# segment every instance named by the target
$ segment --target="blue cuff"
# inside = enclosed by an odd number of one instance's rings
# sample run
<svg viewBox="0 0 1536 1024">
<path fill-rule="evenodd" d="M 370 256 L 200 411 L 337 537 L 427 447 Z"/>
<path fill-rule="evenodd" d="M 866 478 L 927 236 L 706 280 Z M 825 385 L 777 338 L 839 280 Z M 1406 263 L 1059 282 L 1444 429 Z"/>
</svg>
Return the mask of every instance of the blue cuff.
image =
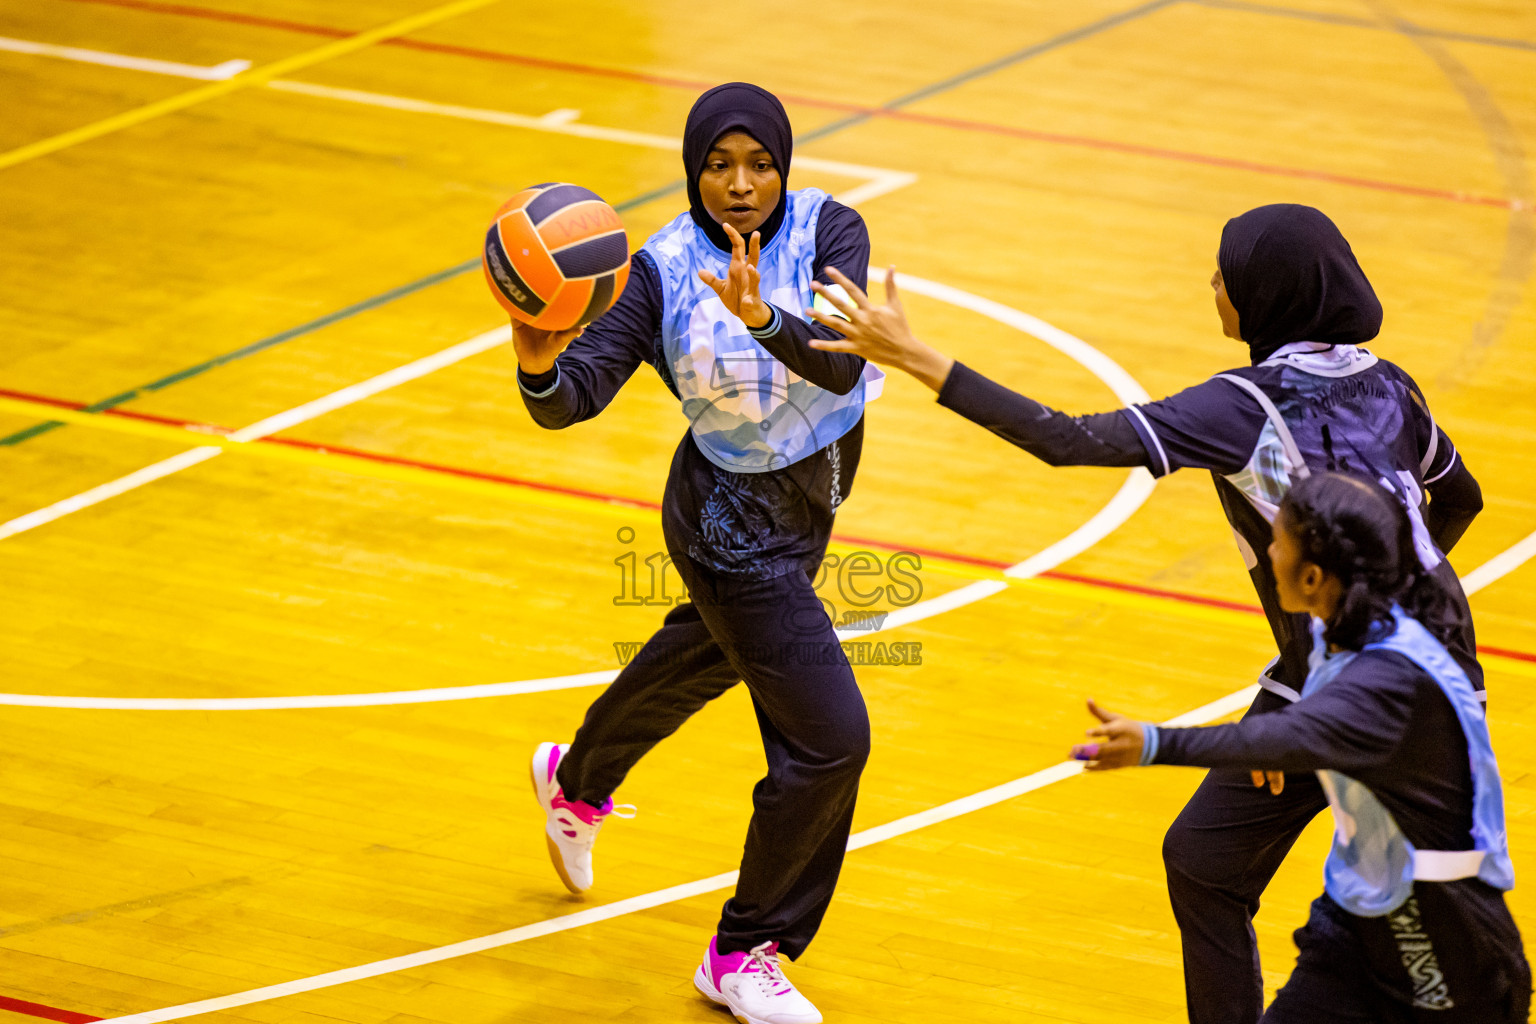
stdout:
<svg viewBox="0 0 1536 1024">
<path fill-rule="evenodd" d="M 1155 763 L 1160 743 L 1158 727 L 1151 723 L 1141 722 L 1143 733 L 1143 748 L 1139 764 L 1143 766 Z"/>
<path fill-rule="evenodd" d="M 545 398 L 552 394 L 558 389 L 560 382 L 559 366 L 557 362 L 554 368 L 554 380 L 548 387 L 541 391 L 536 392 L 529 389 L 523 382 L 524 372 L 519 368 L 517 372 L 518 385 L 521 391 L 529 397 L 537 399 Z"/>
<path fill-rule="evenodd" d="M 749 332 L 756 340 L 770 337 L 780 330 L 782 319 L 778 306 L 770 304 L 773 315 L 769 323 L 761 328 L 748 327 Z"/>
</svg>

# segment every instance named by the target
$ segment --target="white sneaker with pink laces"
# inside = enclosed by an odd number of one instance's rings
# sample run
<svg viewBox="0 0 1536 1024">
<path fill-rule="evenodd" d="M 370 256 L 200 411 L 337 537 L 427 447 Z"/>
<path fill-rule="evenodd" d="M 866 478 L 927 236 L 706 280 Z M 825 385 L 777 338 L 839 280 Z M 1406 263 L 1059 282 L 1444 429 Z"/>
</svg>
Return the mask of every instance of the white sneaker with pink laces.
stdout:
<svg viewBox="0 0 1536 1024">
<path fill-rule="evenodd" d="M 635 809 L 627 805 L 616 809 L 611 798 L 600 808 L 580 801 L 570 801 L 565 798 L 555 777 L 559 763 L 569 749 L 569 744 L 542 743 L 536 750 L 531 764 L 531 777 L 536 796 L 546 815 L 545 833 L 551 861 L 564 884 L 573 893 L 585 892 L 593 886 L 592 850 L 604 820 L 611 814 L 624 818 L 633 818 Z"/>
<path fill-rule="evenodd" d="M 717 953 L 716 939 L 712 938 L 701 965 L 696 971 L 694 982 L 699 991 L 716 1003 L 725 1005 L 742 1024 L 821 1024 L 823 1016 L 786 978 L 779 962 L 776 942 L 760 944 L 749 952 Z"/>
</svg>

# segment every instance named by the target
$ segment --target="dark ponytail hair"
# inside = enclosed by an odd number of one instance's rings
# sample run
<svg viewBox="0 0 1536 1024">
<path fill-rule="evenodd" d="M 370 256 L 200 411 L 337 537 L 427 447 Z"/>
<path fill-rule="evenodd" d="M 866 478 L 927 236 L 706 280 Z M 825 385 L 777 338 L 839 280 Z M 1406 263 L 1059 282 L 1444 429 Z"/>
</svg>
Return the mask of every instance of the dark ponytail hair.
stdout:
<svg viewBox="0 0 1536 1024">
<path fill-rule="evenodd" d="M 1343 591 L 1339 606 L 1327 624 L 1324 639 L 1340 648 L 1356 650 L 1393 632 L 1391 608 L 1396 603 L 1444 644 L 1461 624 L 1461 615 L 1442 586 L 1425 570 L 1415 550 L 1411 521 L 1400 500 L 1375 482 L 1339 473 L 1317 473 L 1295 484 L 1279 506 L 1285 525 L 1297 542 L 1303 558 L 1341 581 Z"/>
</svg>

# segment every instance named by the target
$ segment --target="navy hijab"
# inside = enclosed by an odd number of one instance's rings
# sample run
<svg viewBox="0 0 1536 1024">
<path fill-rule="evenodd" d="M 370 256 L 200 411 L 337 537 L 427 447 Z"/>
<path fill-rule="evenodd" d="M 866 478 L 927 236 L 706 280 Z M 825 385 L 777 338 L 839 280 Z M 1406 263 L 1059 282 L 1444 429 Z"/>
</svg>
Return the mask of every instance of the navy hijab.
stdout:
<svg viewBox="0 0 1536 1024">
<path fill-rule="evenodd" d="M 739 131 L 750 135 L 770 154 L 781 178 L 781 191 L 778 204 L 758 230 L 765 248 L 783 222 L 787 206 L 788 180 L 793 138 L 788 116 L 778 99 L 758 86 L 737 82 L 714 87 L 699 97 L 688 115 L 683 140 L 683 153 L 692 220 L 719 249 L 730 252 L 731 244 L 722 226 L 711 217 L 703 205 L 699 188 L 699 180 L 712 147 L 723 136 Z"/>
<path fill-rule="evenodd" d="M 1382 307 L 1346 240 L 1328 217 L 1310 206 L 1278 204 L 1256 208 L 1228 221 L 1222 233 L 1218 262 L 1229 299 L 1239 314 L 1239 331 L 1249 346 L 1252 362 L 1257 365 L 1284 345 L 1302 340 L 1329 344 L 1360 344 L 1377 336 L 1382 322 Z"/>
</svg>

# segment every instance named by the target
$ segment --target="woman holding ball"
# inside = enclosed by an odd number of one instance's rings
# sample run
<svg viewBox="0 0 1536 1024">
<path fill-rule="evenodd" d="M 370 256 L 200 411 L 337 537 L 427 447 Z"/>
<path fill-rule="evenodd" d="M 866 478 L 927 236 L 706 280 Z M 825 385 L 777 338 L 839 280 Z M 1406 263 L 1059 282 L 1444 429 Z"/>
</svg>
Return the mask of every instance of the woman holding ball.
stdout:
<svg viewBox="0 0 1536 1024">
<path fill-rule="evenodd" d="M 1313 903 L 1309 922 L 1294 934 L 1299 953 L 1295 969 L 1262 1018 L 1264 1024 L 1407 1024 L 1414 1021 L 1525 1024 L 1531 997 L 1531 973 L 1503 894 L 1514 882 L 1505 836 L 1502 790 L 1481 703 L 1470 681 L 1444 646 L 1458 614 L 1415 554 L 1412 526 L 1400 502 L 1377 485 L 1348 475 L 1324 473 L 1299 482 L 1282 500 L 1268 551 L 1282 609 L 1310 617 L 1315 646 L 1300 702 L 1232 724 L 1184 730 L 1137 722 L 1088 704 L 1100 723 L 1073 752 L 1092 772 L 1155 763 L 1244 770 L 1255 764 L 1317 775 L 1335 814 L 1338 829 L 1325 868 L 1325 893 Z"/>
<path fill-rule="evenodd" d="M 557 430 L 597 415 L 641 364 L 651 364 L 680 401 L 688 425 L 674 457 L 663 497 L 663 529 L 670 556 L 690 594 L 589 710 L 570 745 L 542 744 L 531 766 L 553 863 L 567 887 L 578 893 L 592 886 L 592 848 L 617 788 L 637 760 L 708 702 L 745 679 L 768 760 L 768 774 L 758 783 L 739 878 L 694 978 L 701 993 L 754 1024 L 817 1024 L 822 1016 L 784 977 L 779 957 L 797 958 L 813 938 L 832 896 L 846 848 L 860 776 L 869 750 L 869 723 L 862 696 L 812 582 L 825 554 L 835 512 L 850 490 L 860 457 L 864 404 L 878 395 L 882 374 L 858 356 L 816 351 L 809 339 L 837 335 L 800 317 L 830 265 L 849 268 L 860 285 L 870 252 L 862 218 L 817 189 L 787 190 L 793 133 L 779 100 L 756 86 L 732 82 L 704 93 L 688 115 L 682 151 L 691 206 L 634 254 L 628 285 L 614 307 L 582 331 L 545 332 L 513 322 L 524 405 L 541 426 Z"/>
</svg>

